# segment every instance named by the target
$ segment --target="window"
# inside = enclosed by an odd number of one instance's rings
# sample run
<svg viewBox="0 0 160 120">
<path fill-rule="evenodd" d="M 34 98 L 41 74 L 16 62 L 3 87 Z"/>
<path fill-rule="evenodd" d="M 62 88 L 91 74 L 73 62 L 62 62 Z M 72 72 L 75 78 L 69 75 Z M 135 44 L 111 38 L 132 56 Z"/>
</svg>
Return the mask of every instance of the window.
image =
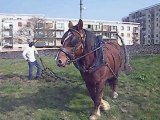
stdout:
<svg viewBox="0 0 160 120">
<path fill-rule="evenodd" d="M 31 23 L 29 22 L 28 21 L 26 26 L 29 27 L 31 26 Z"/>
<path fill-rule="evenodd" d="M 154 36 L 155 35 L 151 34 L 151 38 L 154 38 Z"/>
<path fill-rule="evenodd" d="M 109 26 L 108 25 L 104 25 L 103 28 L 104 31 L 108 31 L 109 30 Z"/>
<path fill-rule="evenodd" d="M 108 39 L 109 37 L 109 33 L 105 33 L 105 35 Z"/>
<path fill-rule="evenodd" d="M 113 31 L 111 30 L 116 30 L 117 28 L 117 26 L 110 26 L 110 30 Z"/>
<path fill-rule="evenodd" d="M 100 30 L 101 29 L 100 25 L 97 25 L 97 30 Z"/>
<path fill-rule="evenodd" d="M 57 31 L 56 33 L 56 37 L 62 37 L 64 33 L 63 31 Z"/>
<path fill-rule="evenodd" d="M 22 27 L 22 22 L 18 22 L 18 27 Z"/>
<path fill-rule="evenodd" d="M 97 25 L 93 25 L 93 30 L 97 30 Z"/>
<path fill-rule="evenodd" d="M 11 31 L 9 31 L 9 36 L 13 36 L 13 32 Z"/>
<path fill-rule="evenodd" d="M 149 33 L 152 31 L 149 29 L 148 32 Z"/>
<path fill-rule="evenodd" d="M 13 25 L 11 24 L 9 24 L 9 28 L 12 29 L 13 29 Z"/>
<path fill-rule="evenodd" d="M 127 37 L 130 38 L 130 33 L 127 33 Z"/>
<path fill-rule="evenodd" d="M 115 38 L 114 39 L 116 38 L 116 34 L 111 33 L 111 38 Z"/>
<path fill-rule="evenodd" d="M 124 26 L 121 26 L 121 30 L 124 30 Z"/>
<path fill-rule="evenodd" d="M 53 28 L 53 23 L 46 23 L 46 27 L 49 28 Z"/>
<path fill-rule="evenodd" d="M 91 29 L 91 25 L 89 23 L 88 28 Z"/>
<path fill-rule="evenodd" d="M 124 37 L 124 33 L 121 33 L 121 36 Z"/>
<path fill-rule="evenodd" d="M 23 43 L 22 39 L 18 39 L 18 44 L 22 44 Z"/>
<path fill-rule="evenodd" d="M 158 21 L 158 18 L 156 18 L 156 21 Z"/>
<path fill-rule="evenodd" d="M 93 25 L 93 30 L 100 30 L 100 25 Z"/>
<path fill-rule="evenodd" d="M 135 14 L 134 15 L 133 13 L 132 18 L 135 19 Z"/>
<path fill-rule="evenodd" d="M 57 23 L 57 27 L 56 25 L 57 29 L 64 29 L 64 23 Z"/>
<path fill-rule="evenodd" d="M 130 26 L 127 26 L 127 31 L 130 31 Z"/>
<path fill-rule="evenodd" d="M 43 23 L 37 23 L 37 28 L 43 28 Z"/>
<path fill-rule="evenodd" d="M 152 41 L 148 40 L 148 44 L 149 43 Z"/>
<path fill-rule="evenodd" d="M 28 34 L 31 35 L 31 31 L 29 29 Z"/>
</svg>

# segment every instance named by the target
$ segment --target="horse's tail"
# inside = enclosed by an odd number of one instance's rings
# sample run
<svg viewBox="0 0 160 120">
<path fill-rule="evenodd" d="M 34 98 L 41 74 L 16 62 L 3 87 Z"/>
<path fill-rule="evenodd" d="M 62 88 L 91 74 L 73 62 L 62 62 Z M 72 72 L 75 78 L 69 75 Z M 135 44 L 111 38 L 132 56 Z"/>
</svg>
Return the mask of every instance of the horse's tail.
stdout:
<svg viewBox="0 0 160 120">
<path fill-rule="evenodd" d="M 124 66 L 125 73 L 128 74 L 130 73 L 132 69 L 129 61 L 129 55 L 127 51 L 126 45 L 125 45 L 123 40 L 121 36 L 118 35 L 118 33 L 115 35 L 119 36 L 117 37 L 120 38 L 124 52 L 125 59 Z"/>
</svg>

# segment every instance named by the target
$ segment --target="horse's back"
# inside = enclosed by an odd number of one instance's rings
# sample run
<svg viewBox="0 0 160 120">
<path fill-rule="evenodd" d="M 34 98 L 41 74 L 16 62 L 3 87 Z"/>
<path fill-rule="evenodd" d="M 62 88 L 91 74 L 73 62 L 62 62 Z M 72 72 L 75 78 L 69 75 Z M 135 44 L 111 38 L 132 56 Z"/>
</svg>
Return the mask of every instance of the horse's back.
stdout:
<svg viewBox="0 0 160 120">
<path fill-rule="evenodd" d="M 113 50 L 115 49 L 115 51 L 118 50 L 119 52 L 120 48 L 120 45 L 119 45 L 117 40 L 110 40 L 112 41 L 107 41 L 106 43 L 106 47 L 107 47 Z"/>
<path fill-rule="evenodd" d="M 111 67 L 113 70 L 113 71 L 118 72 L 120 67 L 121 67 L 122 59 L 121 52 L 121 48 L 119 44 L 118 45 L 118 41 L 114 40 L 110 41 L 107 41 L 106 44 L 105 49 L 106 47 L 105 52 L 106 56 L 105 54 L 106 58 L 106 59 L 108 63 Z"/>
</svg>

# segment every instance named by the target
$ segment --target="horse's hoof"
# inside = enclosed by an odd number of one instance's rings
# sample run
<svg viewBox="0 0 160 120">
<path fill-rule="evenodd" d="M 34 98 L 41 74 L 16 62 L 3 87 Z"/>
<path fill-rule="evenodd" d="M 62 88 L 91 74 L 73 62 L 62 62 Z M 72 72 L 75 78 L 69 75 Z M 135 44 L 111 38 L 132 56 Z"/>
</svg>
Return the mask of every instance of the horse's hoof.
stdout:
<svg viewBox="0 0 160 120">
<path fill-rule="evenodd" d="M 108 102 L 104 100 L 101 101 L 101 106 L 104 111 L 108 111 L 110 108 L 110 106 Z"/>
<path fill-rule="evenodd" d="M 89 120 L 99 120 L 97 119 L 101 116 L 97 115 L 91 115 L 89 118 Z"/>
<path fill-rule="evenodd" d="M 118 97 L 118 93 L 117 92 L 113 92 L 113 99 L 116 99 Z"/>
</svg>

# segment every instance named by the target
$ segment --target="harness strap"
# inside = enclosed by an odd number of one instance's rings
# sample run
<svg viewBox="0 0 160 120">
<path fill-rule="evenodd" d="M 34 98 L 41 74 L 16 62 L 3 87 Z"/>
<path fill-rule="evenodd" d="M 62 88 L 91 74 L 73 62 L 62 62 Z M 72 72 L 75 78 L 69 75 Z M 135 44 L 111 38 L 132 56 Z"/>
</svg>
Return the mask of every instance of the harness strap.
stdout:
<svg viewBox="0 0 160 120">
<path fill-rule="evenodd" d="M 115 78 L 118 79 L 117 75 L 116 75 L 108 63 L 106 63 L 107 66 L 110 70 Z"/>
<path fill-rule="evenodd" d="M 68 58 L 72 60 L 73 59 L 73 55 L 68 52 L 67 49 L 63 48 L 62 46 L 60 49 L 60 51 L 61 51 L 65 53 Z"/>
</svg>

